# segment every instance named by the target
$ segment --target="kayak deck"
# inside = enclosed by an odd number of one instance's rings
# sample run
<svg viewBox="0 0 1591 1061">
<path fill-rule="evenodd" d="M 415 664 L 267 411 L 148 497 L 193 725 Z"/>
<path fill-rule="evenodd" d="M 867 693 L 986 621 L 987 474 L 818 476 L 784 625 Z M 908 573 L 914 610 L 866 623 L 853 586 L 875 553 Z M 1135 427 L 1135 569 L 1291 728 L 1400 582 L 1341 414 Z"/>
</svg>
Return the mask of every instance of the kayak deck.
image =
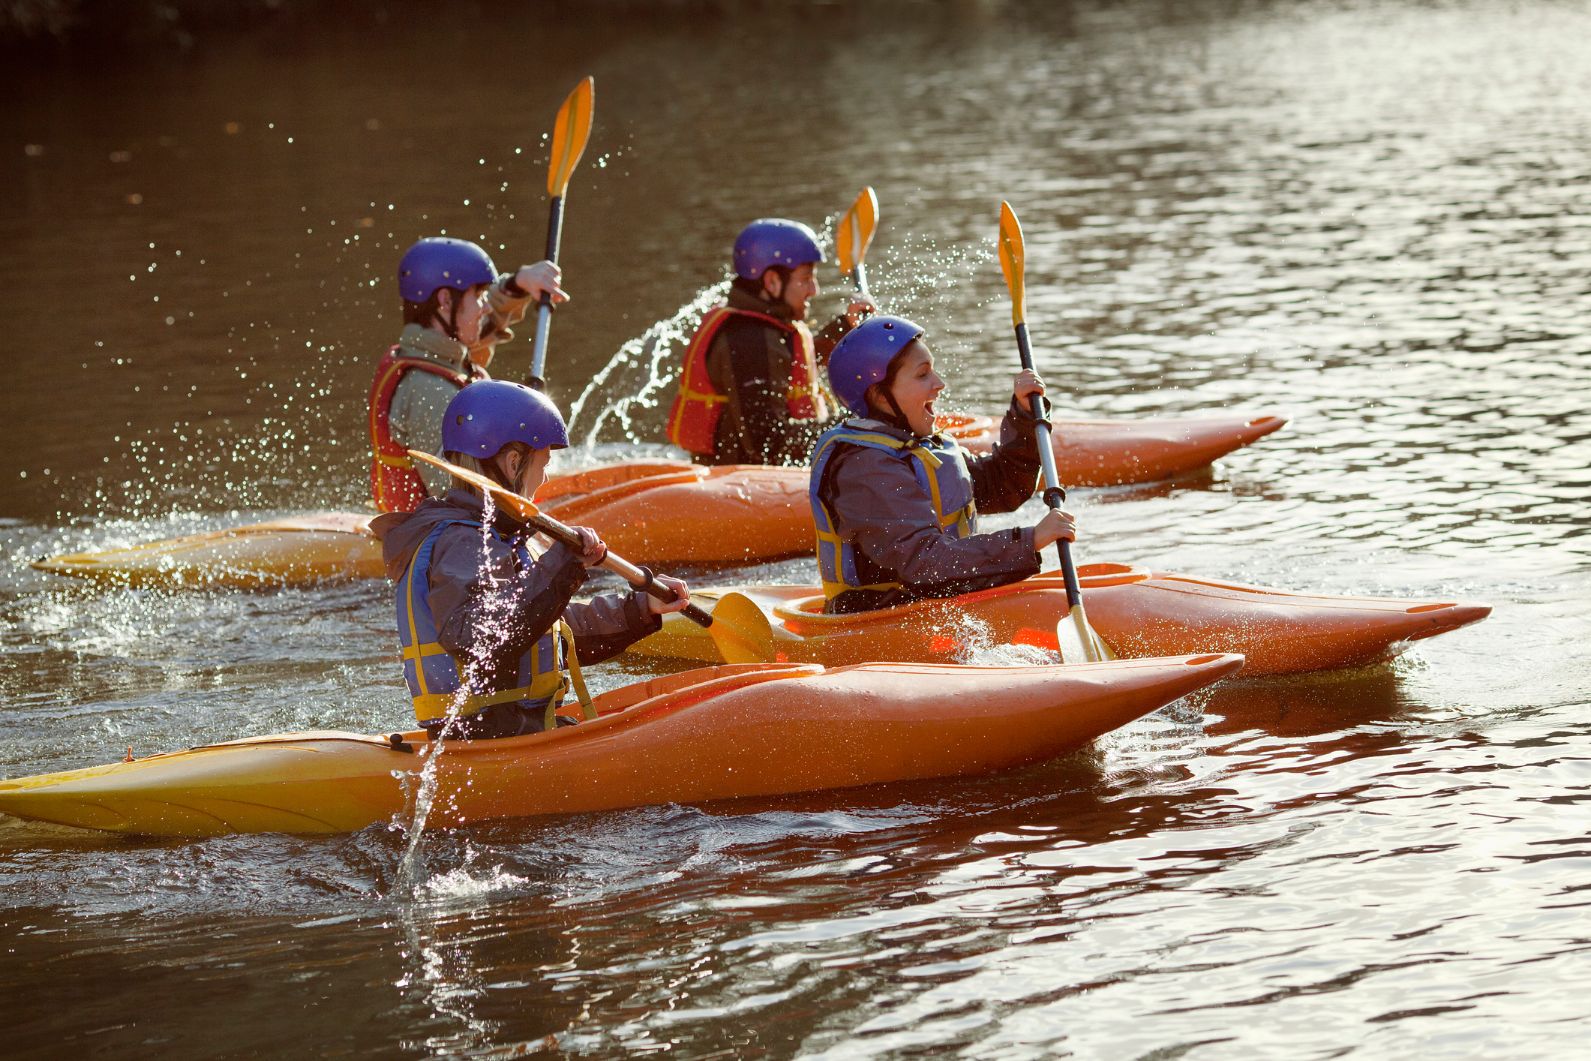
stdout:
<svg viewBox="0 0 1591 1061">
<path fill-rule="evenodd" d="M 194 837 L 253 832 L 321 833 L 351 831 L 382 822 L 412 825 L 425 770 L 433 771 L 435 797 L 423 821 L 428 828 L 496 819 L 785 794 L 1001 771 L 1053 758 L 1240 669 L 1243 659 L 1234 655 L 1207 655 L 1060 667 L 969 667 L 926 664 L 876 664 L 831 670 L 802 664 L 758 664 L 707 668 L 638 683 L 597 697 L 598 719 L 545 733 L 499 740 L 447 742 L 434 757 L 422 732 L 403 733 L 401 741 L 341 732 L 291 733 L 248 739 L 78 770 L 0 781 L 0 812 L 64 825 L 142 835 Z"/>
<path fill-rule="evenodd" d="M 1283 674 L 1369 665 L 1393 658 L 1410 643 L 1475 623 L 1491 613 L 1488 605 L 1457 601 L 1407 601 L 1381 598 L 1314 595 L 1212 580 L 1108 562 L 1078 568 L 1090 624 L 1117 657 L 1148 657 L 1204 651 L 1241 653 L 1246 657 L 1245 675 Z M 1048 572 L 1019 583 L 944 600 L 926 601 L 855 615 L 822 615 L 822 594 L 812 585 L 736 586 L 692 594 L 709 611 L 718 596 L 731 590 L 747 596 L 763 610 L 772 628 L 775 659 L 835 666 L 871 660 L 950 661 L 964 655 L 970 643 L 1027 645 L 1057 651 L 1056 623 L 1070 611 L 1059 572 Z M 639 654 L 712 662 L 722 659 L 707 632 L 670 615 L 660 631 L 630 647 Z"/>
</svg>

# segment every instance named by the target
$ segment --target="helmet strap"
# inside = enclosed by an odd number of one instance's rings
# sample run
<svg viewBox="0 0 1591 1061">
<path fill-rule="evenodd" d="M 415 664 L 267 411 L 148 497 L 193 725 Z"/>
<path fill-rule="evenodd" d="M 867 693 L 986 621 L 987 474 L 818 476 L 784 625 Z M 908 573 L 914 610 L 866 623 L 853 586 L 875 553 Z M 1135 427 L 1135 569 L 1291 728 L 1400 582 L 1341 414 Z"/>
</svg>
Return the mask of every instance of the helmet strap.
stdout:
<svg viewBox="0 0 1591 1061">
<path fill-rule="evenodd" d="M 458 329 L 458 317 L 463 299 L 463 292 L 449 288 L 453 293 L 449 318 L 445 329 L 449 338 L 459 342 Z"/>
<path fill-rule="evenodd" d="M 905 416 L 889 387 L 889 379 L 874 385 L 869 389 L 876 392 L 875 396 L 882 399 L 883 403 L 888 405 L 888 412 L 881 408 L 879 401 L 868 401 L 868 410 L 883 422 L 909 432 L 910 428 Z"/>
<path fill-rule="evenodd" d="M 907 419 L 891 391 L 885 390 L 884 396 L 892 412 L 892 418 L 887 421 L 900 428 L 910 430 Z"/>
</svg>

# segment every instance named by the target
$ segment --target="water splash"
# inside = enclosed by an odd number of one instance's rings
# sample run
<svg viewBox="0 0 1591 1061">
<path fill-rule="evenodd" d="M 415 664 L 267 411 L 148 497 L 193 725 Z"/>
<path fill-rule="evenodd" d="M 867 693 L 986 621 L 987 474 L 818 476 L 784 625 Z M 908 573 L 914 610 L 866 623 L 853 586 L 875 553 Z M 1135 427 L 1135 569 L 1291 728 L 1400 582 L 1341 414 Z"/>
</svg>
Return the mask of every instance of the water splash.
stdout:
<svg viewBox="0 0 1591 1061">
<path fill-rule="evenodd" d="M 486 591 L 480 595 L 483 602 L 480 635 L 473 640 L 468 661 L 460 670 L 465 673 L 489 673 L 491 663 L 506 647 L 513 611 L 509 596 L 495 592 L 507 581 L 496 573 L 491 562 L 495 505 L 492 493 L 483 491 L 483 508 L 480 532 L 480 566 L 476 574 Z M 411 812 L 405 825 L 408 831 L 408 843 L 399 865 L 398 882 L 401 893 L 412 897 L 418 895 L 425 883 L 418 874 L 426 822 L 437 798 L 439 786 L 439 759 L 447 743 L 442 733 L 459 716 L 472 691 L 468 681 L 463 681 L 448 702 L 444 723 L 425 751 Z"/>
<path fill-rule="evenodd" d="M 954 644 L 949 656 L 955 663 L 978 666 L 1039 666 L 1054 665 L 1060 661 L 1057 653 L 1034 646 L 998 642 L 990 624 L 977 616 L 951 607 L 936 624 L 935 631 L 937 636 L 949 638 Z"/>
<path fill-rule="evenodd" d="M 572 437 L 588 402 L 603 396 L 603 404 L 596 408 L 583 440 L 589 455 L 609 420 L 615 423 L 622 439 L 632 442 L 654 441 L 650 427 L 638 430 L 636 420 L 671 397 L 682 359 L 679 353 L 690 340 L 705 313 L 726 299 L 729 283 L 726 278 L 701 289 L 671 316 L 655 323 L 638 336 L 624 343 L 607 364 L 594 376 L 571 405 L 568 420 Z"/>
</svg>

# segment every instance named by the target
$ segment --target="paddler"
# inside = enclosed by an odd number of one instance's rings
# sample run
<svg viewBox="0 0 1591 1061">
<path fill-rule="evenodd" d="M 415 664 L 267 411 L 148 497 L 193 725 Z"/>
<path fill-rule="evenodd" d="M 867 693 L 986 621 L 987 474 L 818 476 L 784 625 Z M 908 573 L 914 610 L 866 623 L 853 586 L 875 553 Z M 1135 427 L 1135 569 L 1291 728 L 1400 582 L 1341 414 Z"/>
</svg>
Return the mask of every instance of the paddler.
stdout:
<svg viewBox="0 0 1591 1061">
<path fill-rule="evenodd" d="M 1024 370 L 1014 378 L 1012 402 L 1003 416 L 999 442 L 987 456 L 969 458 L 954 439 L 935 433 L 935 403 L 945 387 L 918 325 L 901 317 L 876 315 L 842 338 L 829 359 L 828 376 L 833 392 L 854 416 L 830 428 L 817 440 L 812 453 L 809 495 L 817 531 L 817 553 L 828 613 L 841 614 L 888 607 L 918 599 L 946 597 L 1018 581 L 1040 572 L 1039 551 L 1060 539 L 1075 540 L 1075 519 L 1069 512 L 1049 511 L 1035 526 L 977 534 L 977 514 L 1015 511 L 1032 495 L 1040 466 L 1028 398 L 1045 390 L 1037 374 Z"/>
<path fill-rule="evenodd" d="M 397 277 L 404 323 L 399 339 L 378 364 L 368 401 L 372 452 L 371 481 L 374 504 L 383 512 L 410 512 L 429 494 L 446 490 L 446 477 L 427 468 L 423 477 L 407 454 L 409 448 L 436 453 L 443 410 L 461 387 L 486 377 L 497 344 L 513 337 L 509 327 L 523 319 L 529 305 L 546 292 L 556 304 L 567 301 L 557 264 L 546 260 L 500 275 L 487 252 L 473 242 L 449 237 L 427 237 L 413 244 L 400 260 Z"/>
<path fill-rule="evenodd" d="M 821 385 L 820 368 L 837 341 L 875 308 L 866 298 L 854 298 L 845 311 L 814 336 L 806 322 L 811 303 L 820 290 L 814 267 L 826 259 L 813 230 L 802 223 L 768 217 L 751 222 L 739 234 L 732 249 L 734 274 L 726 303 L 707 312 L 686 350 L 678 392 L 668 419 L 668 438 L 705 464 L 803 464 L 815 438 L 832 420 Z"/>
<path fill-rule="evenodd" d="M 534 733 L 556 725 L 555 713 L 571 689 L 583 705 L 588 701 L 579 665 L 603 661 L 660 627 L 660 614 L 682 609 L 688 601 L 685 583 L 659 574 L 655 579 L 676 592 L 677 601 L 667 604 L 638 592 L 609 593 L 579 604 L 571 603 L 590 567 L 602 561 L 607 548 L 594 530 L 576 527 L 584 547 L 577 552 L 559 543 L 544 548 L 516 521 L 498 510 L 486 528 L 483 497 L 474 487 L 456 481 L 444 496 L 424 499 L 414 512 L 378 516 L 371 527 L 382 542 L 387 573 L 395 582 L 396 618 L 405 676 L 419 723 L 434 735 L 478 740 Z M 567 428 L 556 406 L 544 394 L 508 381 L 486 380 L 457 392 L 442 417 L 441 446 L 448 461 L 486 476 L 529 499 L 544 481 L 551 450 L 568 446 Z"/>
</svg>

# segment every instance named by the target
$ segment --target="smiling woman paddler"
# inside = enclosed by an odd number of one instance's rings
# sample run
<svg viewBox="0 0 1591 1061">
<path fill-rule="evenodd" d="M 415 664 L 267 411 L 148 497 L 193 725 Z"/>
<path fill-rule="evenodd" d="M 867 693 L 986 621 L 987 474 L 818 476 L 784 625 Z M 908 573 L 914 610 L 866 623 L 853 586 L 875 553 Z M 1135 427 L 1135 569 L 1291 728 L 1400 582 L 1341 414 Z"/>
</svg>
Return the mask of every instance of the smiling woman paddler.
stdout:
<svg viewBox="0 0 1591 1061">
<path fill-rule="evenodd" d="M 999 444 L 986 456 L 969 458 L 954 439 L 934 433 L 935 403 L 945 387 L 918 325 L 901 317 L 881 316 L 863 322 L 836 345 L 827 368 L 832 390 L 854 415 L 825 432 L 813 446 L 809 495 L 817 530 L 817 556 L 829 613 L 851 613 L 1004 585 L 1040 572 L 1038 551 L 1063 538 L 1073 541 L 1076 523 L 1070 512 L 1050 511 L 1034 526 L 977 534 L 977 514 L 1015 511 L 1032 495 L 1040 467 L 1028 397 L 1045 392 L 1037 374 L 1026 369 L 1014 377 L 1013 400 L 1003 416 Z"/>
</svg>

